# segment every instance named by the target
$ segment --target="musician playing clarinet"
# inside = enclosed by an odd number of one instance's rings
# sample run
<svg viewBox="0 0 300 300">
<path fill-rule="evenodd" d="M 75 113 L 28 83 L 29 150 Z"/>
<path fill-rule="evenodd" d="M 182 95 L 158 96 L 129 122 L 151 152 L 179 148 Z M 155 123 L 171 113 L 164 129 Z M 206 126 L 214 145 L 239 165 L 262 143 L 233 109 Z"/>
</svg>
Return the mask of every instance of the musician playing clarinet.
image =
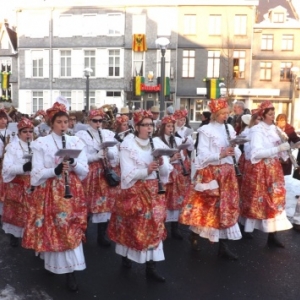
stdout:
<svg viewBox="0 0 300 300">
<path fill-rule="evenodd" d="M 198 236 L 208 239 L 211 242 L 219 242 L 219 248 L 218 255 L 223 258 L 231 260 L 237 260 L 238 258 L 228 247 L 224 240 L 237 240 L 241 238 L 241 233 L 237 222 L 239 214 L 239 194 L 233 156 L 238 160 L 241 153 L 238 147 L 233 147 L 230 142 L 224 122 L 228 117 L 229 111 L 226 99 L 222 99 L 211 100 L 209 106 L 212 113 L 211 117 L 211 121 L 208 125 L 198 128 L 199 140 L 195 162 L 196 173 L 194 178 L 195 182 L 193 187 L 191 187 L 184 200 L 179 222 L 190 226 L 191 233 L 190 238 L 192 249 L 199 251 Z M 226 123 L 231 138 L 235 138 L 236 134 L 232 126 Z"/>
<path fill-rule="evenodd" d="M 273 105 L 270 101 L 266 100 L 261 103 L 256 112 L 261 119 L 259 123 L 251 128 L 250 139 L 250 159 L 252 164 L 251 168 L 247 168 L 247 172 L 243 179 L 241 190 L 241 216 L 240 221 L 243 226 L 245 232 L 252 232 L 256 229 L 268 233 L 268 238 L 267 242 L 268 246 L 284 248 L 284 244 L 280 240 L 277 235 L 277 231 L 286 230 L 292 228 L 292 224 L 288 221 L 285 210 L 285 198 L 286 192 L 283 171 L 281 166 L 280 159 L 286 161 L 289 157 L 287 152 L 290 148 L 289 142 L 282 142 L 274 124 L 275 114 L 275 109 Z"/>
<path fill-rule="evenodd" d="M 164 259 L 164 255 L 162 242 L 166 237 L 166 231 L 164 223 L 166 217 L 165 194 L 159 194 L 159 181 L 166 183 L 172 167 L 169 163 L 169 157 L 162 156 L 157 161 L 151 154 L 154 149 L 159 146 L 150 136 L 153 134 L 154 125 L 151 112 L 143 110 L 134 112 L 133 118 L 135 126 L 135 137 L 131 139 L 125 139 L 120 146 L 121 184 L 121 196 L 116 200 L 114 210 L 112 214 L 108 229 L 109 237 L 116 242 L 116 253 L 122 256 L 122 263 L 124 268 L 131 268 L 133 261 L 139 263 L 146 263 L 146 278 L 159 282 L 164 282 L 165 278 L 156 271 L 155 263 Z"/>
<path fill-rule="evenodd" d="M 46 112 L 51 124 L 52 131 L 49 135 L 39 138 L 33 142 L 31 147 L 33 152 L 31 178 L 31 185 L 35 187 L 28 204 L 30 208 L 23 236 L 22 246 L 26 248 L 33 249 L 44 259 L 44 268 L 50 272 L 57 274 L 66 274 L 67 282 L 67 288 L 71 291 L 78 291 L 78 286 L 75 277 L 74 271 L 82 270 L 86 268 L 82 244 L 85 239 L 85 234 L 87 223 L 87 208 L 83 189 L 81 181 L 88 175 L 88 167 L 84 143 L 77 136 L 69 136 L 64 134 L 68 128 L 68 116 L 65 105 L 55 102 L 52 108 L 48 109 Z M 66 149 L 76 149 L 81 151 L 77 158 L 64 159 L 60 156 L 56 156 L 57 151 L 64 148 L 64 144 Z M 72 198 L 65 198 L 67 181 L 68 181 Z"/>
<path fill-rule="evenodd" d="M 23 231 L 26 220 L 26 209 L 27 199 L 29 196 L 30 184 L 31 158 L 30 159 L 31 150 L 30 143 L 32 143 L 34 126 L 30 120 L 26 118 L 22 118 L 17 125 L 19 139 L 16 139 L 7 145 L 3 163 L 2 173 L 4 184 L 4 203 L 2 220 L 3 224 L 2 227 L 5 233 L 10 235 L 10 245 L 13 247 L 17 247 L 19 238 L 23 237 Z"/>
<path fill-rule="evenodd" d="M 166 195 L 167 215 L 166 222 L 171 222 L 171 236 L 175 239 L 182 240 L 183 238 L 179 230 L 178 224 L 179 212 L 181 210 L 184 197 L 188 190 L 191 183 L 190 176 L 190 164 L 183 152 L 183 150 L 176 152 L 170 159 L 170 163 L 173 165 L 173 170 L 170 174 L 168 182 L 166 185 Z M 174 125 L 176 121 L 173 115 L 169 115 L 162 118 L 161 125 L 158 137 L 153 139 L 159 144 L 161 148 L 165 147 L 175 149 L 182 144 L 182 139 L 174 136 Z"/>
<path fill-rule="evenodd" d="M 88 129 L 79 131 L 75 134 L 83 141 L 87 148 L 87 157 L 89 165 L 89 172 L 87 178 L 83 181 L 83 185 L 88 205 L 88 211 L 91 216 L 91 222 L 97 224 L 97 242 L 99 246 L 105 247 L 109 247 L 111 244 L 106 235 L 106 231 L 111 214 L 111 210 L 114 204 L 115 196 L 110 190 L 117 188 L 109 186 L 105 179 L 103 160 L 105 159 L 112 167 L 116 167 L 119 163 L 119 156 L 117 146 L 110 147 L 107 149 L 102 148 L 102 142 L 114 141 L 114 134 L 112 131 L 102 128 L 103 121 L 106 115 L 103 109 L 96 109 L 94 110 L 90 110 L 88 117 Z"/>
</svg>

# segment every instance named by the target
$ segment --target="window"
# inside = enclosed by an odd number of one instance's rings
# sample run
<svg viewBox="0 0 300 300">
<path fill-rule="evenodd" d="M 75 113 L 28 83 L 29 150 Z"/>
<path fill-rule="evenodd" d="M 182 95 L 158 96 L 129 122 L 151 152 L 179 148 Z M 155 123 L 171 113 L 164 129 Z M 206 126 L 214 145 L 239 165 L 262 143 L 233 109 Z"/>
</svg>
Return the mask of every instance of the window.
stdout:
<svg viewBox="0 0 300 300">
<path fill-rule="evenodd" d="M 260 80 L 271 80 L 272 72 L 272 62 L 260 62 Z"/>
<path fill-rule="evenodd" d="M 274 11 L 272 19 L 273 23 L 283 23 L 284 21 L 284 13 L 275 13 Z"/>
<path fill-rule="evenodd" d="M 121 92 L 119 91 L 107 91 L 106 93 L 106 97 L 121 97 Z"/>
<path fill-rule="evenodd" d="M 193 50 L 183 50 L 183 54 L 182 71 L 182 77 L 191 78 L 191 77 L 195 77 L 195 51 Z"/>
<path fill-rule="evenodd" d="M 37 92 L 33 92 L 32 99 L 32 112 L 34 113 L 41 109 L 43 109 L 43 92 L 41 91 L 35 91 Z"/>
<path fill-rule="evenodd" d="M 120 50 L 109 50 L 109 77 L 116 77 L 120 76 Z"/>
<path fill-rule="evenodd" d="M 285 33 L 282 37 L 282 50 L 293 50 L 294 44 L 294 35 L 285 35 Z"/>
<path fill-rule="evenodd" d="M 271 34 L 264 34 L 263 33 L 262 38 L 261 50 L 273 50 L 273 35 Z"/>
<path fill-rule="evenodd" d="M 96 104 L 96 100 L 95 91 L 89 91 L 89 104 L 90 106 L 93 105 L 95 106 Z M 84 103 L 86 103 L 86 90 L 84 93 Z"/>
<path fill-rule="evenodd" d="M 97 27 L 95 26 L 96 22 L 96 15 L 83 15 L 82 26 L 82 35 L 85 36 L 96 36 L 96 35 L 95 31 Z"/>
<path fill-rule="evenodd" d="M 209 18 L 209 35 L 220 35 L 221 33 L 221 15 L 210 15 Z"/>
<path fill-rule="evenodd" d="M 209 78 L 217 78 L 219 77 L 220 61 L 220 51 L 208 51 L 208 59 L 207 76 Z"/>
<path fill-rule="evenodd" d="M 60 58 L 60 65 L 61 69 L 60 76 L 63 77 L 71 77 L 71 51 L 69 50 L 64 50 L 60 51 L 60 53 L 61 57 Z"/>
<path fill-rule="evenodd" d="M 235 15 L 234 22 L 234 34 L 237 35 L 246 35 L 247 31 L 247 15 Z"/>
<path fill-rule="evenodd" d="M 95 76 L 96 72 L 96 54 L 95 50 L 85 50 L 84 53 L 84 68 L 90 68 L 94 71 L 91 74 L 91 76 Z"/>
<path fill-rule="evenodd" d="M 144 76 L 144 53 L 146 52 L 134 52 L 133 50 L 133 77 L 138 76 Z"/>
<path fill-rule="evenodd" d="M 123 25 L 122 21 L 122 17 L 121 14 L 108 14 L 108 19 L 107 17 L 108 23 L 107 21 L 108 27 L 108 35 L 121 35 L 121 29 Z M 95 24 L 94 25 L 95 27 Z"/>
<path fill-rule="evenodd" d="M 62 91 L 61 90 L 60 94 L 63 98 L 64 97 L 68 102 L 70 106 L 72 102 L 71 101 L 71 91 Z M 71 111 L 71 108 L 70 109 Z"/>
<path fill-rule="evenodd" d="M 280 65 L 280 81 L 290 81 L 292 77 L 292 71 L 291 73 L 292 63 L 290 62 L 282 62 Z"/>
<path fill-rule="evenodd" d="M 237 78 L 241 79 L 245 78 L 245 51 L 234 51 L 233 54 L 233 78 Z"/>
<path fill-rule="evenodd" d="M 196 34 L 196 15 L 184 15 L 184 29 L 183 34 L 187 35 L 191 35 Z"/>
<path fill-rule="evenodd" d="M 31 52 L 32 62 L 32 77 L 43 77 L 43 51 L 33 51 Z"/>
</svg>

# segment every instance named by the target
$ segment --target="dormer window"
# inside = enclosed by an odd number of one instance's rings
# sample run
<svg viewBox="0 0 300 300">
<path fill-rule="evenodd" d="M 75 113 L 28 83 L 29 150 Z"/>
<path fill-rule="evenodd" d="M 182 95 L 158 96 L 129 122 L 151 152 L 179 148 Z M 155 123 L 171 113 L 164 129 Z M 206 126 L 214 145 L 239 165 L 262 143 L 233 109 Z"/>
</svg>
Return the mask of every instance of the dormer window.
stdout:
<svg viewBox="0 0 300 300">
<path fill-rule="evenodd" d="M 278 13 L 280 12 L 276 13 L 278 12 L 274 12 L 272 18 L 273 23 L 284 23 L 284 18 L 285 14 L 282 12 Z"/>
</svg>

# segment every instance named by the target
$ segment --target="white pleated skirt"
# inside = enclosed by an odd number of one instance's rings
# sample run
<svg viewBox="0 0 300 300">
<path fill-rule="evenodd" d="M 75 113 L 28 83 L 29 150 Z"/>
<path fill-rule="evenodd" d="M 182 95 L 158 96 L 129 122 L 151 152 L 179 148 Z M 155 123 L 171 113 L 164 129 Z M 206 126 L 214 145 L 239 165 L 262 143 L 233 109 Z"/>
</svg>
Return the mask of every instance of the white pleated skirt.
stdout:
<svg viewBox="0 0 300 300">
<path fill-rule="evenodd" d="M 57 274 L 61 274 L 70 273 L 76 271 L 84 270 L 86 267 L 84 255 L 83 251 L 82 242 L 78 247 L 74 249 L 61 252 L 45 252 L 39 253 L 41 258 L 44 260 L 44 265 L 45 269 L 53 273 Z"/>
<path fill-rule="evenodd" d="M 284 210 L 283 212 L 274 218 L 262 220 L 246 218 L 240 217 L 239 221 L 244 227 L 245 232 L 253 232 L 254 230 L 255 229 L 268 233 L 287 230 L 292 228 L 292 224 L 290 222 L 287 218 L 286 213 Z"/>
<path fill-rule="evenodd" d="M 167 210 L 167 213 L 166 222 L 178 222 L 180 210 Z"/>
<path fill-rule="evenodd" d="M 292 218 L 291 222 L 294 224 L 300 225 L 300 197 L 297 201 L 296 207 L 295 208 L 295 212 Z"/>
<path fill-rule="evenodd" d="M 24 229 L 21 227 L 20 227 L 7 223 L 4 222 L 2 226 L 2 228 L 6 234 L 12 234 L 14 237 L 18 238 L 22 238 L 23 236 Z"/>
<path fill-rule="evenodd" d="M 92 223 L 104 223 L 109 221 L 111 216 L 111 213 L 110 212 L 106 212 L 104 213 L 100 213 L 92 214 Z"/>
<path fill-rule="evenodd" d="M 133 261 L 141 264 L 151 260 L 154 261 L 161 261 L 165 259 L 163 249 L 163 245 L 162 241 L 161 241 L 156 249 L 151 249 L 142 251 L 138 251 L 119 244 L 116 244 L 116 248 L 115 249 L 116 253 Z"/>
<path fill-rule="evenodd" d="M 190 230 L 199 235 L 200 237 L 205 238 L 212 242 L 219 242 L 220 239 L 238 240 L 242 238 L 242 237 L 238 223 L 237 223 L 231 227 L 224 229 L 218 229 L 209 227 L 191 226 L 190 225 Z"/>
</svg>

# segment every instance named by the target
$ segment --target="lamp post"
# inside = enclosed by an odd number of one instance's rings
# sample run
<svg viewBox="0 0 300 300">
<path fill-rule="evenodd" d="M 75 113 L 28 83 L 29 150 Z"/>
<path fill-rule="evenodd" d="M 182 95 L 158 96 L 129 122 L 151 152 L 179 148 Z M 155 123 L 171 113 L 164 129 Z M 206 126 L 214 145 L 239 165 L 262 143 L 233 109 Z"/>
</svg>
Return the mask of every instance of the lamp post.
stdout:
<svg viewBox="0 0 300 300">
<path fill-rule="evenodd" d="M 295 118 L 294 119 L 295 110 L 295 106 L 296 88 L 296 82 L 298 77 L 299 69 L 300 68 L 295 66 L 291 68 L 291 74 L 292 72 L 291 81 L 291 88 L 290 99 L 292 100 L 291 113 L 291 125 L 294 126 L 295 126 L 294 122 Z"/>
<path fill-rule="evenodd" d="M 89 110 L 89 78 L 91 74 L 94 71 L 90 68 L 85 68 L 84 71 L 84 75 L 86 78 L 86 101 L 85 112 L 87 113 Z"/>
<path fill-rule="evenodd" d="M 160 105 L 160 119 L 164 116 L 165 102 L 164 87 L 165 89 L 165 54 L 167 47 L 170 43 L 169 39 L 164 37 L 159 37 L 161 38 L 156 39 L 155 43 L 157 46 L 157 47 L 161 49 L 161 66 L 160 91 L 159 95 Z"/>
</svg>

